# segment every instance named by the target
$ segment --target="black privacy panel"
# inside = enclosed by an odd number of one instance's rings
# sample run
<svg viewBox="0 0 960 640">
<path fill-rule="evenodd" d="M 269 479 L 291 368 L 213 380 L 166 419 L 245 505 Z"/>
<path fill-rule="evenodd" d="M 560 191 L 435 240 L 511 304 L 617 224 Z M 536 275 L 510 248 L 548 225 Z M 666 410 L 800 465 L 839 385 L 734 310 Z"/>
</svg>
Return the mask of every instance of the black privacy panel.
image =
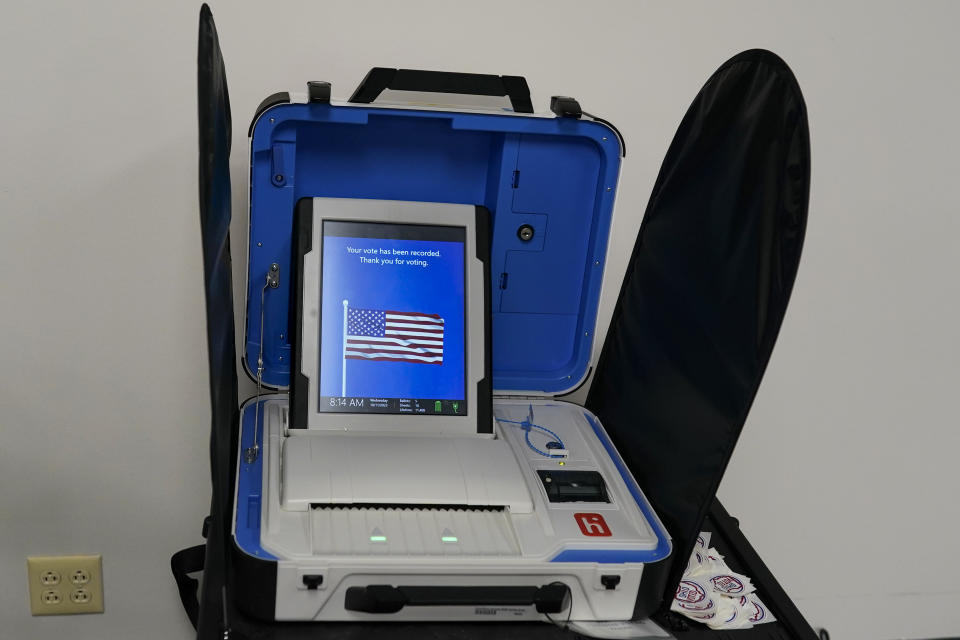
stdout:
<svg viewBox="0 0 960 640">
<path fill-rule="evenodd" d="M 587 401 L 587 407 L 597 414 L 674 539 L 673 563 L 663 598 L 671 598 L 738 438 L 768 362 L 787 306 L 800 257 L 807 214 L 810 168 L 809 136 L 804 101 L 793 74 L 781 59 L 768 51 L 752 50 L 736 55 L 713 74 L 690 106 L 668 150 L 644 216 Z"/>
<path fill-rule="evenodd" d="M 231 218 L 231 186 L 229 172 L 229 158 L 231 147 L 231 115 L 224 67 L 214 22 L 208 6 L 204 4 L 200 13 L 198 47 L 198 93 L 200 217 L 202 238 L 212 419 L 210 444 L 212 485 L 211 524 L 209 531 L 199 618 L 198 638 L 221 638 L 223 607 L 221 594 L 226 570 L 226 548 L 231 510 L 231 466 L 238 421 L 238 396 L 229 229 Z"/>
</svg>

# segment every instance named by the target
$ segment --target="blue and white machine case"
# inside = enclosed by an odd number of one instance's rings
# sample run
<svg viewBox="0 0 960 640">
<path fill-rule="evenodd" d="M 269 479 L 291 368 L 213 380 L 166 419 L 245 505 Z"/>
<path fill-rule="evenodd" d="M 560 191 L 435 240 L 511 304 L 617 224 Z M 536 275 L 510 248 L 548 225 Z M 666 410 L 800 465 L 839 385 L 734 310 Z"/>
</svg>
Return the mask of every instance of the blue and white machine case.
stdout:
<svg viewBox="0 0 960 640">
<path fill-rule="evenodd" d="M 242 406 L 233 526 L 236 594 L 241 607 L 257 618 L 281 620 L 547 620 L 550 613 L 575 620 L 625 620 L 650 613 L 660 596 L 662 575 L 649 567 L 670 555 L 671 539 L 596 418 L 583 407 L 554 398 L 578 387 L 590 375 L 597 312 L 623 150 L 620 134 L 606 123 L 566 115 L 571 102 L 559 102 L 555 113 L 523 114 L 508 110 L 472 110 L 408 104 L 388 106 L 329 100 L 329 86 L 312 82 L 309 94 L 276 94 L 262 104 L 250 127 L 249 231 L 244 366 L 265 392 Z M 284 466 L 303 456 L 338 474 L 364 474 L 363 465 L 338 468 L 336 460 L 323 459 L 323 438 L 290 424 L 286 395 L 292 366 L 291 247 L 294 207 L 299 199 L 316 197 L 355 198 L 482 205 L 491 212 L 492 351 L 495 439 L 513 450 L 517 466 L 492 473 L 484 467 L 483 444 L 452 444 L 442 438 L 426 439 L 419 459 L 391 458 L 389 439 L 367 438 L 359 445 L 381 474 L 392 468 L 421 470 L 414 478 L 374 490 L 358 480 L 345 495 L 332 490 L 323 478 L 285 478 Z M 608 502 L 551 502 L 547 488 L 552 471 L 600 473 Z M 530 424 L 546 427 L 566 445 L 565 457 L 551 457 L 529 442 Z M 424 486 L 455 486 L 441 501 L 423 502 Z M 451 467 L 435 461 L 457 459 Z"/>
</svg>

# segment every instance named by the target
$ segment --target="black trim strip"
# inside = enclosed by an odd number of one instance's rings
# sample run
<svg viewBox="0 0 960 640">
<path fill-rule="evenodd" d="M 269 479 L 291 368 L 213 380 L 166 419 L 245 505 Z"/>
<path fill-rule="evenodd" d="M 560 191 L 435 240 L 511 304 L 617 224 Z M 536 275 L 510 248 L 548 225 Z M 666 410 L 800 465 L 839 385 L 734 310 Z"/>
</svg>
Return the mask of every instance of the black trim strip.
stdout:
<svg viewBox="0 0 960 640">
<path fill-rule="evenodd" d="M 260 116 L 268 109 L 279 104 L 290 103 L 290 97 L 288 92 L 277 92 L 264 99 L 257 108 L 248 129 L 248 137 L 252 136 L 254 127 Z"/>
<path fill-rule="evenodd" d="M 313 221 L 313 199 L 305 197 L 298 200 L 295 208 L 293 230 L 290 298 L 293 303 L 288 322 L 288 332 L 293 352 L 289 386 L 289 428 L 307 428 L 309 392 L 309 381 L 302 373 L 302 351 L 301 346 L 303 326 L 303 288 L 301 280 L 304 256 L 312 249 Z M 294 325 L 294 330 L 290 331 L 290 324 Z"/>
<path fill-rule="evenodd" d="M 609 121 L 591 114 L 583 110 L 581 114 L 590 118 L 594 121 L 605 125 L 613 131 L 619 140 L 621 151 L 621 157 L 626 157 L 626 152 L 625 139 L 618 129 Z"/>
<path fill-rule="evenodd" d="M 484 325 L 484 377 L 477 383 L 477 433 L 493 433 L 492 406 L 492 298 L 490 264 L 491 242 L 491 212 L 485 207 L 477 204 L 475 229 L 476 237 L 476 250 L 477 256 L 483 263 L 483 279 L 484 295 L 483 299 Z"/>
</svg>

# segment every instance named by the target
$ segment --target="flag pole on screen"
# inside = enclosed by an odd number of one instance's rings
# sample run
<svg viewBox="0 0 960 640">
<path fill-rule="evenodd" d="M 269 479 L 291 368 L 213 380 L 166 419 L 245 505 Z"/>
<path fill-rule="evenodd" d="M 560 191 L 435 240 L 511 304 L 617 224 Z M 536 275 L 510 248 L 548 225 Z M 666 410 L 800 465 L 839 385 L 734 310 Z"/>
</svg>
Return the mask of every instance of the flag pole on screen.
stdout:
<svg viewBox="0 0 960 640">
<path fill-rule="evenodd" d="M 341 397 L 346 397 L 346 351 L 348 328 L 348 299 L 343 299 L 343 325 L 342 348 L 342 382 Z"/>
</svg>

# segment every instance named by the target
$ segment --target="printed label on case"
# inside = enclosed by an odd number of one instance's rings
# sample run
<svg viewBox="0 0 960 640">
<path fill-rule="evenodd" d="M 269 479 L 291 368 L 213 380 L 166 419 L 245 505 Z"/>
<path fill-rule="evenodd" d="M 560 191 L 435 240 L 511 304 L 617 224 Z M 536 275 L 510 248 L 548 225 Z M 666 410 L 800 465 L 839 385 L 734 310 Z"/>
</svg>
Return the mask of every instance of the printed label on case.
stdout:
<svg viewBox="0 0 960 640">
<path fill-rule="evenodd" d="M 476 607 L 474 611 L 475 615 L 498 616 L 524 616 L 528 611 L 527 609 L 515 607 Z"/>
</svg>

